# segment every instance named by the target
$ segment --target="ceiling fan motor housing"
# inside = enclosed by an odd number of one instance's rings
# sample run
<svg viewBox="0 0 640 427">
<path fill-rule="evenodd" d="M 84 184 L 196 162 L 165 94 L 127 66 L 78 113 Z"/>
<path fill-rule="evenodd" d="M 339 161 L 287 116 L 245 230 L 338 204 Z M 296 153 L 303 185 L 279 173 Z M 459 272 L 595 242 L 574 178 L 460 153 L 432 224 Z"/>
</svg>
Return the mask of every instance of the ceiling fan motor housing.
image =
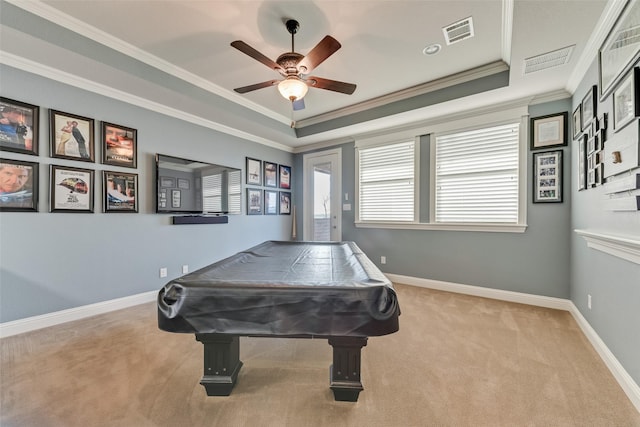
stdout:
<svg viewBox="0 0 640 427">
<path fill-rule="evenodd" d="M 297 65 L 304 57 L 304 55 L 294 52 L 288 52 L 284 53 L 277 58 L 276 63 L 282 67 L 286 72 L 287 76 L 296 75 L 303 72 L 303 70 L 299 71 Z"/>
</svg>

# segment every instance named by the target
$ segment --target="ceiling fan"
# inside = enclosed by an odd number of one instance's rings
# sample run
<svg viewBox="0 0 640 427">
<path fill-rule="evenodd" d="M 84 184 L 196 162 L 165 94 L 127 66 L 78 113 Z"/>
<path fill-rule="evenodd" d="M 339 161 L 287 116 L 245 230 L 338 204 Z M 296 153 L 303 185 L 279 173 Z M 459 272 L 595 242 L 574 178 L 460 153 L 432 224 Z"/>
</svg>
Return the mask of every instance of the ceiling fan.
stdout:
<svg viewBox="0 0 640 427">
<path fill-rule="evenodd" d="M 304 108 L 303 98 L 310 87 L 334 91 L 351 95 L 355 90 L 357 85 L 308 75 L 308 74 L 341 47 L 340 43 L 332 37 L 327 35 L 305 56 L 296 52 L 294 48 L 294 37 L 299 28 L 299 24 L 296 20 L 288 19 L 285 24 L 288 31 L 291 35 L 291 52 L 287 52 L 280 55 L 275 62 L 240 40 L 233 41 L 230 45 L 281 74 L 285 78 L 281 80 L 271 80 L 234 89 L 238 93 L 243 94 L 254 90 L 277 85 L 282 96 L 292 102 L 294 110 L 300 110 Z"/>
</svg>

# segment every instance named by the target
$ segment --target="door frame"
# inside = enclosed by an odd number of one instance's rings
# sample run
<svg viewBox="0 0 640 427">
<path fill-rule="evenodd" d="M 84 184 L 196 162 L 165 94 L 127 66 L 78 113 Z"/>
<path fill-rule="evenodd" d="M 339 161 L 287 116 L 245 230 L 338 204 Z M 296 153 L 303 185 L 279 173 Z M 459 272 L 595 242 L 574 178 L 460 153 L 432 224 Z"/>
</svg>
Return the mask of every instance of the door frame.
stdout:
<svg viewBox="0 0 640 427">
<path fill-rule="evenodd" d="M 341 203 L 342 181 L 342 148 L 333 149 L 315 152 L 303 155 L 303 240 L 310 240 L 312 228 L 313 214 L 313 182 L 311 173 L 314 169 L 310 167 L 323 157 L 327 157 L 326 161 L 333 161 L 328 157 L 335 155 L 336 171 L 332 166 L 331 183 L 331 210 L 330 215 L 333 219 L 331 225 L 331 241 L 340 241 L 342 238 L 342 214 Z"/>
</svg>

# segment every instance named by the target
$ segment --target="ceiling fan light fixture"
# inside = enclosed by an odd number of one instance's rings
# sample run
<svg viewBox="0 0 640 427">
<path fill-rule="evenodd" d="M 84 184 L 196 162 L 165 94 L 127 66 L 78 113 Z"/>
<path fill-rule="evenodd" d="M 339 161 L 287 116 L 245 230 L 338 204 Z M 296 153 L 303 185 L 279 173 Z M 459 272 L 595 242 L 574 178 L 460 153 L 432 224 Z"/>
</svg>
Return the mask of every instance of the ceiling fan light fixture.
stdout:
<svg viewBox="0 0 640 427">
<path fill-rule="evenodd" d="M 290 76 L 278 83 L 278 89 L 281 95 L 287 100 L 294 101 L 302 99 L 306 94 L 308 90 L 307 84 L 296 76 Z"/>
</svg>

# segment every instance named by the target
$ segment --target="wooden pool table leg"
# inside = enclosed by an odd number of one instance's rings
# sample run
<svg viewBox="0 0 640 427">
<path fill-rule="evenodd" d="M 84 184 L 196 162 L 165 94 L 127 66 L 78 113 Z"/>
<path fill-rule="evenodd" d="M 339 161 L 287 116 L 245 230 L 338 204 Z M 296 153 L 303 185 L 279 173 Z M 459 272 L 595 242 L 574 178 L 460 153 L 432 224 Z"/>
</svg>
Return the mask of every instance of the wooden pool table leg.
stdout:
<svg viewBox="0 0 640 427">
<path fill-rule="evenodd" d="M 330 387 L 333 391 L 335 400 L 356 402 L 360 393 L 363 389 L 361 381 L 361 348 L 367 345 L 367 337 L 329 337 L 328 342 L 333 348 L 333 363 L 330 369 Z"/>
<path fill-rule="evenodd" d="M 237 336 L 218 334 L 196 334 L 196 339 L 204 344 L 204 374 L 200 382 L 204 387 L 208 396 L 229 396 L 236 383 L 239 372 L 243 364 L 239 359 L 239 337 Z"/>
</svg>

